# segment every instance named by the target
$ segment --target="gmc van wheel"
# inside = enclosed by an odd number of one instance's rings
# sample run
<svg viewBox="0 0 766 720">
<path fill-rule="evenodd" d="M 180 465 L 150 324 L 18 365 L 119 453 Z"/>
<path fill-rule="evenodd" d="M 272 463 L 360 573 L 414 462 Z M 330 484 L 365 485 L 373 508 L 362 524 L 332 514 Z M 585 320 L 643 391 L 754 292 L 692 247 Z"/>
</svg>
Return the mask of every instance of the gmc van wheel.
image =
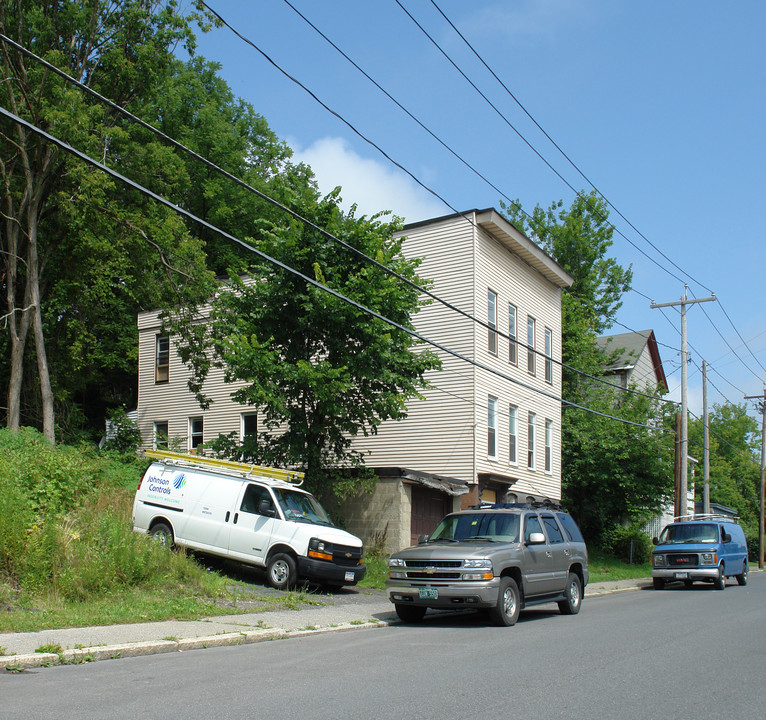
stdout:
<svg viewBox="0 0 766 720">
<path fill-rule="evenodd" d="M 289 555 L 285 553 L 278 553 L 271 557 L 267 566 L 267 577 L 270 585 L 276 589 L 283 590 L 290 588 L 296 583 L 297 577 L 296 564 L 293 558 Z"/>
</svg>

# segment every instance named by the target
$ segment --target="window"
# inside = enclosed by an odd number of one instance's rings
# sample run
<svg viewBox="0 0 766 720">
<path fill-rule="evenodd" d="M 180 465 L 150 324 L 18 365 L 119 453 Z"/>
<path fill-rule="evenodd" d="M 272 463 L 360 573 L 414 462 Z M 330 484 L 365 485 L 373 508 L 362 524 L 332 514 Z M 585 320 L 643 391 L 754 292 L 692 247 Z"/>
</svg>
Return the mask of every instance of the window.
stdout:
<svg viewBox="0 0 766 720">
<path fill-rule="evenodd" d="M 549 328 L 545 328 L 545 381 L 548 383 L 552 383 L 552 332 Z"/>
<path fill-rule="evenodd" d="M 536 465 L 535 448 L 535 429 L 536 415 L 529 411 L 528 418 L 528 468 L 534 470 Z"/>
<path fill-rule="evenodd" d="M 255 437 L 257 433 L 257 413 L 243 413 L 241 416 L 241 439 L 244 439 L 248 437 Z"/>
<path fill-rule="evenodd" d="M 552 445 L 553 425 L 553 421 L 546 419 L 545 424 L 545 473 L 552 473 Z"/>
<path fill-rule="evenodd" d="M 188 437 L 188 446 L 190 450 L 198 447 L 203 441 L 203 418 L 199 417 L 189 418 Z"/>
<path fill-rule="evenodd" d="M 497 450 L 496 445 L 497 421 L 497 399 L 489 395 L 488 402 L 488 457 L 491 459 L 495 459 Z"/>
<path fill-rule="evenodd" d="M 518 408 L 513 405 L 509 405 L 509 462 L 514 465 L 518 463 L 517 454 L 517 445 L 518 429 L 517 425 L 518 419 Z"/>
<path fill-rule="evenodd" d="M 528 316 L 527 342 L 528 350 L 528 372 L 535 375 L 535 319 Z"/>
<path fill-rule="evenodd" d="M 260 505 L 262 501 L 266 500 L 272 509 L 274 504 L 269 491 L 265 487 L 254 484 L 249 484 L 245 491 L 240 508 L 241 511 L 253 514 L 260 514 Z"/>
<path fill-rule="evenodd" d="M 168 422 L 154 422 L 154 449 L 168 449 L 168 439 L 169 435 L 168 426 Z"/>
<path fill-rule="evenodd" d="M 516 365 L 518 361 L 517 354 L 517 308 L 513 305 L 509 303 L 508 322 L 509 348 L 509 362 Z"/>
<path fill-rule="evenodd" d="M 493 354 L 497 355 L 497 345 L 498 341 L 497 334 L 497 294 L 490 289 L 488 292 L 488 318 L 487 322 L 489 327 L 488 338 L 488 351 Z"/>
<path fill-rule="evenodd" d="M 550 515 L 542 515 L 542 521 L 546 531 L 550 544 L 556 544 L 561 543 L 565 540 L 562 534 L 554 517 Z"/>
<path fill-rule="evenodd" d="M 528 515 L 526 518 L 524 538 L 525 542 L 529 542 L 530 536 L 533 533 L 542 533 L 542 527 L 540 524 L 539 518 L 535 515 Z"/>
<path fill-rule="evenodd" d="M 155 382 L 160 383 L 169 381 L 169 336 L 157 335 L 156 340 Z"/>
</svg>

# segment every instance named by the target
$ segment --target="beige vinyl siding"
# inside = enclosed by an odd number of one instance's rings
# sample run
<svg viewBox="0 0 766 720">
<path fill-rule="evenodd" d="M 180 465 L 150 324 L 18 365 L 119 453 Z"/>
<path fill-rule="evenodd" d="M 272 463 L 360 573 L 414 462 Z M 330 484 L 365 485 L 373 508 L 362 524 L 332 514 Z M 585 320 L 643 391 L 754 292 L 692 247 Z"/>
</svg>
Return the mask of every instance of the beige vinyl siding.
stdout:
<svg viewBox="0 0 766 720">
<path fill-rule="evenodd" d="M 162 383 L 155 383 L 155 357 L 156 337 L 161 331 L 157 312 L 145 312 L 138 315 L 139 343 L 138 401 L 138 424 L 142 439 L 142 448 L 152 448 L 155 422 L 168 422 L 169 445 L 185 452 L 188 448 L 189 418 L 201 416 L 204 426 L 203 441 L 208 441 L 221 434 L 240 433 L 240 413 L 248 411 L 246 407 L 231 401 L 230 394 L 242 384 L 224 384 L 222 371 L 212 367 L 204 389 L 214 402 L 204 411 L 188 388 L 189 370 L 181 361 L 177 352 L 175 339 L 171 336 L 170 347 L 169 381 Z"/>
<path fill-rule="evenodd" d="M 637 360 L 633 371 L 628 382 L 640 388 L 649 388 L 653 391 L 656 387 L 657 383 L 657 377 L 655 369 L 652 362 L 651 354 L 649 350 L 648 345 L 644 345 L 640 356 Z"/>
<path fill-rule="evenodd" d="M 474 476 L 474 427 L 475 423 L 473 397 L 474 370 L 472 365 L 430 346 L 425 346 L 438 354 L 442 361 L 442 371 L 429 373 L 429 382 L 435 386 L 422 392 L 425 399 L 410 401 L 407 420 L 396 423 L 387 423 L 380 427 L 376 436 L 355 439 L 355 447 L 368 453 L 366 463 L 372 466 L 399 466 L 469 480 Z M 403 255 L 424 259 L 417 272 L 432 282 L 431 292 L 472 316 L 475 312 L 474 301 L 472 257 L 472 225 L 461 218 L 458 223 L 454 219 L 410 231 L 403 244 Z M 414 319 L 416 330 L 424 337 L 472 359 L 474 353 L 473 324 L 471 320 L 446 308 L 440 303 L 433 301 L 418 312 Z"/>
</svg>

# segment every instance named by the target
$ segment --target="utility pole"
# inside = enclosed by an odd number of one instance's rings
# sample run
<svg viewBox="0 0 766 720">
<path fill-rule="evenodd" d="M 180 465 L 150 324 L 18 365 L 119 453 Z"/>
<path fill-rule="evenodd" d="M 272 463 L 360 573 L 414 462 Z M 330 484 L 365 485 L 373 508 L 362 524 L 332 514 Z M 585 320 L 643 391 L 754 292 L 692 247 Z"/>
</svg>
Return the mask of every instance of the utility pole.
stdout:
<svg viewBox="0 0 766 720">
<path fill-rule="evenodd" d="M 658 304 L 652 303 L 649 308 L 654 309 L 681 305 L 681 392 L 682 396 L 681 421 L 681 435 L 680 444 L 681 466 L 680 503 L 682 510 L 681 515 L 688 515 L 688 504 L 687 500 L 688 490 L 688 401 L 687 372 L 688 353 L 687 346 L 686 305 L 694 304 L 716 300 L 715 294 L 707 298 L 688 300 L 686 293 L 689 286 L 685 285 L 683 294 L 680 301 Z"/>
<path fill-rule="evenodd" d="M 707 380 L 707 363 L 703 359 L 702 366 L 703 390 L 703 420 L 704 438 L 703 461 L 703 514 L 710 514 L 710 498 L 709 477 L 710 473 L 709 442 L 709 424 L 708 403 Z"/>
<path fill-rule="evenodd" d="M 764 389 L 763 396 L 745 396 L 746 401 L 747 399 L 761 400 L 759 409 L 762 415 L 762 434 L 761 457 L 761 476 L 760 499 L 759 536 L 759 550 L 758 565 L 761 570 L 764 566 L 764 499 L 766 487 L 766 386 Z"/>
</svg>

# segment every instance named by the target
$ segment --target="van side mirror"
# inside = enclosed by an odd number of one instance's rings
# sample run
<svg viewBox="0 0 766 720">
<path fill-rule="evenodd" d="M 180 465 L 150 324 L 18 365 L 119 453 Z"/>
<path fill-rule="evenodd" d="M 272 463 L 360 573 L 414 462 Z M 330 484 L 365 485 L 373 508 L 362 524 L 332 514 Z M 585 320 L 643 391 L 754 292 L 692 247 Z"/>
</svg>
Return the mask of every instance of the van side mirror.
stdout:
<svg viewBox="0 0 766 720">
<path fill-rule="evenodd" d="M 268 517 L 275 517 L 276 513 L 275 509 L 270 501 L 266 499 L 260 500 L 259 509 L 259 514 Z"/>
<path fill-rule="evenodd" d="M 659 541 L 658 537 L 654 537 L 652 540 L 653 544 L 655 545 L 659 545 Z"/>
<path fill-rule="evenodd" d="M 529 545 L 540 544 L 545 544 L 545 535 L 541 532 L 531 532 L 525 543 Z"/>
<path fill-rule="evenodd" d="M 423 544 L 427 543 L 431 535 L 427 534 L 420 534 L 418 537 L 418 541 L 417 539 L 418 544 Z"/>
<path fill-rule="evenodd" d="M 731 542 L 732 538 L 730 534 L 725 532 L 724 532 L 722 538 L 723 536 L 723 541 L 724 543 L 728 543 Z"/>
</svg>

